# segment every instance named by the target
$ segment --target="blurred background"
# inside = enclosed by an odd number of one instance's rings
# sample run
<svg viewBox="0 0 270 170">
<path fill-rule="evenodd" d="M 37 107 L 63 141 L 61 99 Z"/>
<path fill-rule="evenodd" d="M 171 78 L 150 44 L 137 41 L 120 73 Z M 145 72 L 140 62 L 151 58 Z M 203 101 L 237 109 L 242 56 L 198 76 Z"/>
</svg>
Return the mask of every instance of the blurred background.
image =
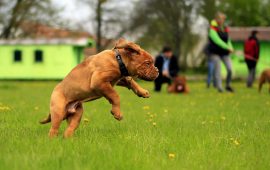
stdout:
<svg viewBox="0 0 270 170">
<path fill-rule="evenodd" d="M 209 22 L 214 18 L 217 11 L 223 11 L 227 16 L 227 23 L 230 27 L 230 34 L 235 50 L 232 56 L 234 77 L 241 77 L 246 75 L 247 71 L 243 55 L 243 45 L 251 31 L 255 29 L 259 31 L 258 37 L 261 44 L 260 60 L 258 66 L 259 72 L 270 66 L 270 0 L 155 0 L 127 0 L 123 1 L 111 0 L 67 0 L 63 1 L 51 0 L 0 0 L 0 79 L 61 79 L 86 56 L 94 54 L 103 50 L 112 48 L 116 40 L 120 37 L 124 37 L 129 40 L 137 42 L 143 48 L 150 51 L 153 56 L 157 55 L 164 45 L 172 47 L 180 66 L 181 72 L 193 74 L 203 74 L 207 71 L 204 49 L 208 39 Z"/>
</svg>

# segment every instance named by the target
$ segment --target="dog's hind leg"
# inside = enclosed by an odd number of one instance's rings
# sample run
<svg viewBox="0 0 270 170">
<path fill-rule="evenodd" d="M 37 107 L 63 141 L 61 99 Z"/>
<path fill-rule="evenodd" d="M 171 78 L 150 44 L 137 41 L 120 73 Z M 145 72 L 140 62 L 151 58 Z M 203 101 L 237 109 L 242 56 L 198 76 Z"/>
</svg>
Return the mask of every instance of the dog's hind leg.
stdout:
<svg viewBox="0 0 270 170">
<path fill-rule="evenodd" d="M 259 83 L 258 92 L 261 92 L 262 87 L 265 81 L 265 76 L 262 74 L 259 80 Z"/>
<path fill-rule="evenodd" d="M 56 137 L 58 134 L 59 128 L 62 121 L 65 117 L 66 116 L 65 109 L 63 108 L 58 108 L 60 109 L 56 111 L 56 110 L 51 112 L 51 127 L 49 133 L 49 137 Z"/>
<path fill-rule="evenodd" d="M 58 135 L 59 128 L 61 123 L 63 119 L 65 119 L 67 115 L 66 106 L 67 105 L 65 99 L 62 95 L 58 94 L 53 94 L 52 97 L 50 109 L 51 117 L 51 127 L 49 133 L 49 137 L 54 137 Z"/>
<path fill-rule="evenodd" d="M 74 113 L 70 113 L 67 118 L 68 126 L 64 133 L 64 137 L 67 138 L 72 136 L 74 132 L 78 127 L 80 123 L 83 112 L 83 108 L 82 103 L 79 103 L 76 107 L 76 112 Z"/>
</svg>

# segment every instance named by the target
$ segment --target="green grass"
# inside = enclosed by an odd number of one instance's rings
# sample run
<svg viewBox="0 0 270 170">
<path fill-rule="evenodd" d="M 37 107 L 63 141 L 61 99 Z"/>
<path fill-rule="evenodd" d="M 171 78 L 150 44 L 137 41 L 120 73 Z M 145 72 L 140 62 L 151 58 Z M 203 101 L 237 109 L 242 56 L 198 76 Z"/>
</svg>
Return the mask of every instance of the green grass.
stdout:
<svg viewBox="0 0 270 170">
<path fill-rule="evenodd" d="M 0 169 L 58 169 L 71 170 L 94 169 L 122 169 L 126 170 L 137 169 L 214 169 L 270 169 L 270 115 L 269 110 L 270 102 L 266 87 L 262 94 L 258 94 L 256 89 L 246 89 L 243 82 L 233 83 L 237 93 L 233 94 L 225 93 L 220 95 L 213 89 L 206 89 L 204 83 L 190 83 L 191 93 L 187 95 L 169 95 L 164 91 L 159 94 L 153 93 L 150 99 L 137 98 L 131 91 L 120 87 L 116 87 L 121 97 L 121 108 L 124 115 L 123 121 L 119 122 L 115 120 L 110 113 L 110 104 L 104 99 L 99 100 L 84 104 L 85 111 L 83 118 L 89 119 L 88 123 L 83 121 L 72 139 L 63 139 L 62 135 L 67 123 L 63 121 L 59 137 L 51 141 L 47 136 L 51 124 L 39 125 L 37 121 L 47 116 L 50 94 L 56 82 L 5 82 L 1 81 L 0 87 Z M 152 89 L 152 83 L 146 83 L 140 82 L 142 86 L 150 90 Z M 174 154 L 175 158 L 169 158 L 168 154 Z"/>
</svg>

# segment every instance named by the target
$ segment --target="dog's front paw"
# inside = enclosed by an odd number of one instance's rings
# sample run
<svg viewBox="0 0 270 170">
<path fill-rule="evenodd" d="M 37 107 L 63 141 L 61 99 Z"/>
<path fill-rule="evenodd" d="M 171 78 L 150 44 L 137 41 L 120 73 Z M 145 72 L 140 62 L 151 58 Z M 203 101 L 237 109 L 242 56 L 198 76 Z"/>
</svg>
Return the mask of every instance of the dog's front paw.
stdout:
<svg viewBox="0 0 270 170">
<path fill-rule="evenodd" d="M 123 118 L 123 116 L 121 115 L 114 115 L 114 118 L 119 121 L 121 121 Z"/>
<path fill-rule="evenodd" d="M 148 98 L 150 97 L 150 95 L 149 91 L 144 89 L 141 89 L 137 91 L 137 94 L 139 97 Z"/>
<path fill-rule="evenodd" d="M 122 114 L 116 114 L 112 112 L 114 111 L 111 111 L 111 113 L 114 117 L 116 120 L 121 121 L 123 118 Z"/>
</svg>

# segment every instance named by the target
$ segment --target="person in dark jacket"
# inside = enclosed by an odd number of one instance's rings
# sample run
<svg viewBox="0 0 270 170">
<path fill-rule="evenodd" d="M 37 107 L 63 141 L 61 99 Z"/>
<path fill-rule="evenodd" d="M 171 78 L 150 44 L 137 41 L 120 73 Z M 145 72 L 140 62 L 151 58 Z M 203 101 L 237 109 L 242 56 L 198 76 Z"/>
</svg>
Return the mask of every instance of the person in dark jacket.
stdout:
<svg viewBox="0 0 270 170">
<path fill-rule="evenodd" d="M 256 35 L 257 35 L 258 32 L 255 29 L 253 32 L 252 30 L 250 37 L 246 40 L 244 48 L 244 53 L 245 59 L 246 65 L 247 63 L 248 71 L 247 86 L 248 88 L 252 87 L 252 85 L 255 79 L 256 66 L 259 58 L 260 48 L 259 42 Z"/>
<path fill-rule="evenodd" d="M 157 91 L 157 92 L 161 91 L 162 84 L 165 83 L 171 84 L 171 82 L 172 78 L 176 77 L 178 73 L 179 69 L 177 59 L 173 54 L 172 49 L 169 47 L 164 47 L 161 53 L 161 54 L 158 55 L 155 60 L 155 65 L 159 70 L 159 75 L 157 79 L 155 81 L 155 91 Z"/>
<path fill-rule="evenodd" d="M 209 44 L 208 49 L 210 56 L 210 61 L 211 59 L 214 63 L 214 81 L 219 92 L 223 92 L 221 74 L 221 61 L 223 62 L 225 66 L 227 71 L 226 86 L 226 90 L 230 92 L 234 92 L 233 88 L 231 87 L 232 73 L 232 67 L 231 60 L 229 54 L 234 51 L 228 32 L 228 27 L 224 24 L 226 19 L 226 15 L 220 12 L 218 12 L 215 19 L 211 21 L 211 23 L 209 31 Z"/>
</svg>

